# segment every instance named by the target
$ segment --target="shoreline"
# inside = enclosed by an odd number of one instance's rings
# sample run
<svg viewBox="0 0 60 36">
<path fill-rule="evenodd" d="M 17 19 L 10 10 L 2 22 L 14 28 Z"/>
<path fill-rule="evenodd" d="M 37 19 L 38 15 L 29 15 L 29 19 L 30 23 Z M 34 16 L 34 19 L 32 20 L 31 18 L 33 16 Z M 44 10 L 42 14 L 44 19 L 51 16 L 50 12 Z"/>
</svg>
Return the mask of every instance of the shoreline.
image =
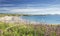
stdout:
<svg viewBox="0 0 60 36">
<path fill-rule="evenodd" d="M 30 21 L 22 18 L 23 17 L 13 16 L 6 16 L 4 17 L 0 17 L 0 21 L 2 22 L 9 23 L 19 23 L 30 24 L 41 24 L 45 25 L 43 24 L 52 25 L 60 25 L 60 24 L 55 24 L 43 23 L 45 22 L 41 23 L 43 22 L 34 21 Z"/>
</svg>

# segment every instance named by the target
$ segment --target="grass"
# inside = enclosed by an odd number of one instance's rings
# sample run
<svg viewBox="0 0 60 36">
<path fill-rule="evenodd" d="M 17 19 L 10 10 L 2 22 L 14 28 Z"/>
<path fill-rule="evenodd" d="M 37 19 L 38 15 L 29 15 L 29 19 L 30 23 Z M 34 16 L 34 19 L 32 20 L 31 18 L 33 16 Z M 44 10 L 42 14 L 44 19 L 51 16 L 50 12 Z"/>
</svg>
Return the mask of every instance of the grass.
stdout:
<svg viewBox="0 0 60 36">
<path fill-rule="evenodd" d="M 60 27 L 60 25 L 42 25 L 43 24 L 33 25 L 33 24 L 30 24 L 28 25 L 28 24 L 14 24 L 14 23 L 3 23 L 3 22 L 0 22 L 0 36 L 59 36 L 60 35 L 60 33 L 58 33 L 58 31 L 60 29 L 59 27 Z M 59 32 L 60 32 L 60 31 Z"/>
</svg>

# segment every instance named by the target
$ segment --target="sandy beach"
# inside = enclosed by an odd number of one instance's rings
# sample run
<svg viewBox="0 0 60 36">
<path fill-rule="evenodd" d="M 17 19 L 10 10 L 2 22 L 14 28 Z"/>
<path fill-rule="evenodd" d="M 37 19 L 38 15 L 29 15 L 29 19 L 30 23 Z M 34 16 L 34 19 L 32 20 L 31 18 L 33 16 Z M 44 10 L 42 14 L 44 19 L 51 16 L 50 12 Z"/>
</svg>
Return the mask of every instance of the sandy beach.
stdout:
<svg viewBox="0 0 60 36">
<path fill-rule="evenodd" d="M 20 18 L 22 17 L 14 16 L 3 16 L 5 17 L 0 17 L 0 21 L 2 22 L 11 23 L 19 23 L 30 24 L 40 24 L 40 22 L 31 21 L 24 19 Z"/>
</svg>

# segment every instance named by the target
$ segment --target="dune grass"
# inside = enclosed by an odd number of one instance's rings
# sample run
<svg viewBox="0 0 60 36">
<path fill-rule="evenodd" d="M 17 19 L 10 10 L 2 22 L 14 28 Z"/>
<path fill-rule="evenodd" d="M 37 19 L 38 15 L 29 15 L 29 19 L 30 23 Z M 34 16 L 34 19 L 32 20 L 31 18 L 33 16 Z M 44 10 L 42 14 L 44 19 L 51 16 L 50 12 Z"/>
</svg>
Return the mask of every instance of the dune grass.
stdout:
<svg viewBox="0 0 60 36">
<path fill-rule="evenodd" d="M 56 33 L 57 29 L 58 31 L 57 26 L 59 29 L 59 26 L 58 25 L 52 26 L 54 25 L 41 25 L 43 24 L 38 25 L 28 24 L 30 25 L 26 24 L 18 24 L 10 23 L 6 23 L 0 22 L 0 36 L 57 36 L 57 31 Z M 58 35 L 59 36 L 59 33 Z"/>
</svg>

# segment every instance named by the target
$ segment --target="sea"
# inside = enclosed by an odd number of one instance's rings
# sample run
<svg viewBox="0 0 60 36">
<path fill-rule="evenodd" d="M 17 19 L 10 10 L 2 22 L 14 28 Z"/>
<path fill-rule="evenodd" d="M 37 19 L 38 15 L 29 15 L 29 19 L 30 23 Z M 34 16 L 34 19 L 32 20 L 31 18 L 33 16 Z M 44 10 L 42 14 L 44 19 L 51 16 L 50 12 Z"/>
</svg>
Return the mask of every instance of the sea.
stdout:
<svg viewBox="0 0 60 36">
<path fill-rule="evenodd" d="M 23 19 L 31 21 L 43 23 L 52 24 L 60 24 L 60 15 L 33 15 L 31 16 L 22 16 L 22 20 Z"/>
</svg>

